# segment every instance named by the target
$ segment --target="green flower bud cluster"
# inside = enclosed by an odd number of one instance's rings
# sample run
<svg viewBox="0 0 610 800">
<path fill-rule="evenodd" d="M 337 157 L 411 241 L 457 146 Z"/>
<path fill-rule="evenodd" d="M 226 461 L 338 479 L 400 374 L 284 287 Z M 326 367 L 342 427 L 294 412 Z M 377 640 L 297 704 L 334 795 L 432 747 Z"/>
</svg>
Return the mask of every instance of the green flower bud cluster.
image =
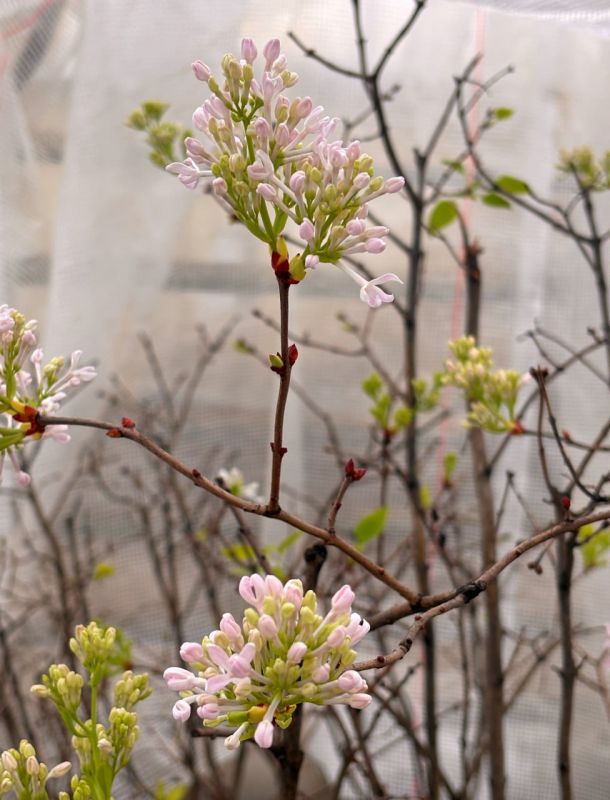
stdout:
<svg viewBox="0 0 610 800">
<path fill-rule="evenodd" d="M 50 769 L 43 763 L 38 760 L 35 749 L 31 743 L 24 739 L 20 743 L 18 749 L 10 749 L 3 752 L 0 756 L 0 798 L 15 798 L 19 800 L 48 800 L 49 796 L 46 789 L 46 784 L 49 779 L 63 777 L 71 768 L 70 762 L 63 762 Z M 60 800 L 68 797 L 62 791 L 59 795 Z"/>
<path fill-rule="evenodd" d="M 80 765 L 81 774 L 71 778 L 72 800 L 111 800 L 112 787 L 116 775 L 128 762 L 139 733 L 136 714 L 132 710 L 135 705 L 150 695 L 147 675 L 135 675 L 130 670 L 123 672 L 113 687 L 114 704 L 109 713 L 106 726 L 99 720 L 98 693 L 101 682 L 115 671 L 117 662 L 123 659 L 130 646 L 119 631 L 111 627 L 105 628 L 93 621 L 88 626 L 78 625 L 69 647 L 81 663 L 88 677 L 89 703 L 85 706 L 82 701 L 85 680 L 81 674 L 72 670 L 65 664 L 52 665 L 39 683 L 31 688 L 32 693 L 42 699 L 50 699 L 54 704 L 66 728 L 72 735 L 71 743 Z M 39 795 L 25 794 L 17 796 L 25 800 L 35 800 Z M 70 795 L 65 793 L 64 800 L 69 800 Z"/>
<path fill-rule="evenodd" d="M 163 169 L 169 164 L 186 156 L 186 150 L 184 144 L 184 139 L 193 134 L 190 130 L 177 123 L 162 119 L 170 105 L 157 101 L 150 100 L 142 103 L 140 107 L 132 112 L 127 119 L 125 124 L 132 129 L 147 133 L 146 142 L 150 149 L 149 158 L 153 164 Z"/>
<path fill-rule="evenodd" d="M 557 168 L 561 171 L 573 174 L 581 188 L 594 191 L 603 191 L 610 188 L 610 150 L 597 159 L 589 146 L 584 146 L 570 150 L 561 150 L 560 155 L 560 160 Z"/>
<path fill-rule="evenodd" d="M 521 429 L 516 417 L 516 404 L 519 392 L 527 377 L 515 370 L 493 370 L 492 349 L 477 346 L 474 337 L 466 336 L 448 343 L 453 356 L 445 362 L 445 370 L 439 378 L 443 385 L 456 387 L 462 390 L 470 406 L 466 422 L 466 426 L 476 426 L 493 433 L 518 433 Z"/>
</svg>

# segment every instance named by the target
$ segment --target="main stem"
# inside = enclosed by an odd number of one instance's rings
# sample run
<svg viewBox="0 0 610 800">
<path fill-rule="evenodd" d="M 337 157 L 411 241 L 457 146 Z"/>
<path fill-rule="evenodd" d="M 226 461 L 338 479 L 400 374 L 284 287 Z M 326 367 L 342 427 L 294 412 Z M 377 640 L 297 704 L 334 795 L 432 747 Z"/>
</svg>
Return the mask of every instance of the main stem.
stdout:
<svg viewBox="0 0 610 800">
<path fill-rule="evenodd" d="M 415 157 L 417 172 L 417 192 L 411 203 L 413 213 L 411 250 L 407 286 L 408 295 L 404 320 L 405 330 L 405 371 L 407 404 L 413 411 L 413 420 L 406 430 L 406 447 L 408 487 L 413 515 L 412 549 L 417 577 L 417 590 L 424 596 L 429 593 L 428 567 L 426 534 L 423 521 L 417 463 L 418 447 L 416 420 L 416 400 L 412 383 L 417 376 L 417 316 L 422 256 L 423 204 L 422 200 L 425 183 L 426 159 L 416 150 Z M 429 760 L 428 771 L 428 800 L 438 800 L 440 790 L 436 706 L 436 654 L 433 625 L 431 621 L 426 627 L 423 638 L 424 696 L 426 734 Z"/>
<path fill-rule="evenodd" d="M 288 326 L 289 314 L 289 294 L 290 284 L 278 276 L 278 283 L 280 306 L 280 354 L 283 364 L 279 374 L 280 381 L 275 413 L 274 432 L 274 439 L 271 444 L 272 454 L 271 485 L 267 513 L 276 514 L 281 510 L 279 501 L 280 497 L 281 469 L 283 457 L 286 451 L 283 445 L 283 439 L 284 417 L 290 382 L 291 366 L 289 362 Z"/>
<path fill-rule="evenodd" d="M 557 545 L 556 581 L 559 605 L 559 618 L 561 634 L 561 653 L 562 657 L 561 676 L 561 705 L 557 757 L 561 800 L 572 800 L 570 747 L 573 712 L 573 705 L 576 676 L 576 667 L 574 661 L 572 639 L 571 591 L 574 560 L 574 552 L 573 547 L 574 533 L 558 537 Z"/>
<path fill-rule="evenodd" d="M 498 582 L 494 581 L 488 586 L 485 596 L 486 622 L 484 699 L 490 768 L 491 800 L 505 800 L 505 773 L 503 731 L 503 676 L 501 646 L 502 633 Z M 497 562 L 497 536 L 494 499 L 491 483 L 491 473 L 482 430 L 475 427 L 469 430 L 469 441 L 472 454 L 475 486 L 481 529 L 481 566 L 484 571 Z M 466 333 L 478 341 L 481 286 L 481 276 L 478 260 L 478 247 L 466 241 L 464 266 L 466 282 Z"/>
</svg>

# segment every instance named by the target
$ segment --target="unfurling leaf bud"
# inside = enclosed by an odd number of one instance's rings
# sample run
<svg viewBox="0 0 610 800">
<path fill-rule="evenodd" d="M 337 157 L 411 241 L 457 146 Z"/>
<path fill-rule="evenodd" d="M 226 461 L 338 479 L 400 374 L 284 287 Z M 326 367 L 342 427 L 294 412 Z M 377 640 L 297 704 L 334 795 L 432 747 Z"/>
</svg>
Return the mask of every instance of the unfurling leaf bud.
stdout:
<svg viewBox="0 0 610 800">
<path fill-rule="evenodd" d="M 366 468 L 356 468 L 354 464 L 353 459 L 350 458 L 345 466 L 345 477 L 352 481 L 358 481 L 362 479 L 365 475 L 367 471 Z"/>
</svg>

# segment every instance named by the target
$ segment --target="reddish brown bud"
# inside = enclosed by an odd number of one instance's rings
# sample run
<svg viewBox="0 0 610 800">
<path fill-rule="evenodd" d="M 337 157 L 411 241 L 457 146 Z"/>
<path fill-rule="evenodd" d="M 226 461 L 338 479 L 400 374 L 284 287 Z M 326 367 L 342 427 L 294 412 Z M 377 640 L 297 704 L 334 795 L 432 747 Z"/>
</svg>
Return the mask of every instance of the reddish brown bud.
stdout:
<svg viewBox="0 0 610 800">
<path fill-rule="evenodd" d="M 191 472 L 192 476 L 196 479 L 200 479 L 202 476 L 200 471 L 194 468 Z"/>
<path fill-rule="evenodd" d="M 512 427 L 511 434 L 512 435 L 522 435 L 524 432 L 524 428 L 520 421 L 519 420 L 515 420 Z"/>
<path fill-rule="evenodd" d="M 569 497 L 565 495 L 563 495 L 560 499 L 560 503 L 561 505 L 566 511 L 570 509 L 571 505 L 571 501 Z"/>
<path fill-rule="evenodd" d="M 121 425 L 125 428 L 130 429 L 134 429 L 136 426 L 135 422 L 130 418 L 128 417 L 123 417 L 121 421 Z"/>
<path fill-rule="evenodd" d="M 566 442 L 571 442 L 571 439 L 572 441 L 571 435 L 568 431 L 564 429 L 561 433 Z"/>
<path fill-rule="evenodd" d="M 299 354 L 296 344 L 292 344 L 288 349 L 288 360 L 291 367 L 297 360 Z"/>
<path fill-rule="evenodd" d="M 110 438 L 121 438 L 123 434 L 121 432 L 118 428 L 112 428 L 106 432 L 106 436 Z"/>
<path fill-rule="evenodd" d="M 352 481 L 358 481 L 362 479 L 365 475 L 367 471 L 366 468 L 357 468 L 355 467 L 353 459 L 350 458 L 345 466 L 345 476 Z"/>
</svg>

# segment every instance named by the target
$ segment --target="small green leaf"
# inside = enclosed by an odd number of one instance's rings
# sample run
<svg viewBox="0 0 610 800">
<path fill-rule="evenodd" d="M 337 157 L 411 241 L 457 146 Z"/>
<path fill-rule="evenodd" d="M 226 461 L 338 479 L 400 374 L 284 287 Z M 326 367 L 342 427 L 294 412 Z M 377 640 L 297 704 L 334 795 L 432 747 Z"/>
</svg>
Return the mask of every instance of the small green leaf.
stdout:
<svg viewBox="0 0 610 800">
<path fill-rule="evenodd" d="M 245 545 L 241 543 L 237 543 L 221 549 L 221 553 L 227 558 L 232 561 L 236 561 L 240 563 L 251 561 L 255 561 L 256 557 L 254 550 L 250 545 Z"/>
<path fill-rule="evenodd" d="M 441 200 L 435 205 L 430 214 L 428 220 L 428 226 L 431 233 L 435 233 L 442 228 L 452 223 L 458 216 L 458 210 L 455 202 L 450 200 Z"/>
<path fill-rule="evenodd" d="M 111 576 L 115 573 L 115 567 L 111 564 L 107 562 L 100 562 L 94 566 L 92 575 L 92 579 L 96 581 L 100 581 L 105 579 Z"/>
<path fill-rule="evenodd" d="M 409 426 L 412 422 L 414 413 L 412 409 L 406 406 L 401 406 L 397 408 L 394 414 L 394 423 L 398 429 Z"/>
<path fill-rule="evenodd" d="M 432 500 L 430 490 L 427 485 L 422 485 L 419 492 L 420 498 L 420 503 L 423 510 L 428 510 L 432 504 Z"/>
<path fill-rule="evenodd" d="M 283 539 L 277 546 L 277 553 L 283 553 L 299 540 L 302 535 L 301 531 L 294 531 Z"/>
<path fill-rule="evenodd" d="M 452 451 L 445 453 L 443 461 L 443 478 L 446 483 L 450 483 L 458 461 L 458 457 L 456 453 Z"/>
<path fill-rule="evenodd" d="M 583 526 L 579 529 L 577 540 L 580 545 L 580 549 L 583 561 L 583 568 L 586 570 L 605 565 L 607 561 L 601 557 L 610 549 L 610 529 L 602 530 L 595 534 L 593 524 Z"/>
<path fill-rule="evenodd" d="M 491 207 L 509 209 L 507 208 L 511 208 L 511 203 L 506 199 L 500 195 L 494 192 L 490 192 L 482 196 L 482 202 Z"/>
<path fill-rule="evenodd" d="M 361 518 L 354 528 L 354 538 L 359 545 L 363 545 L 368 542 L 378 537 L 384 531 L 387 512 L 387 507 L 383 506 L 378 508 Z"/>
<path fill-rule="evenodd" d="M 507 175 L 502 175 L 495 182 L 502 190 L 512 194 L 524 194 L 529 193 L 530 189 L 527 183 L 515 177 Z"/>
<path fill-rule="evenodd" d="M 465 169 L 464 164 L 459 161 L 445 159 L 441 161 L 444 165 L 457 172 L 464 175 Z"/>
<path fill-rule="evenodd" d="M 510 118 L 515 113 L 514 109 L 506 107 L 499 107 L 491 110 L 491 112 L 497 120 L 504 120 Z"/>
<path fill-rule="evenodd" d="M 374 400 L 383 386 L 383 382 L 378 373 L 374 372 L 362 381 L 362 388 L 365 394 Z"/>
</svg>

